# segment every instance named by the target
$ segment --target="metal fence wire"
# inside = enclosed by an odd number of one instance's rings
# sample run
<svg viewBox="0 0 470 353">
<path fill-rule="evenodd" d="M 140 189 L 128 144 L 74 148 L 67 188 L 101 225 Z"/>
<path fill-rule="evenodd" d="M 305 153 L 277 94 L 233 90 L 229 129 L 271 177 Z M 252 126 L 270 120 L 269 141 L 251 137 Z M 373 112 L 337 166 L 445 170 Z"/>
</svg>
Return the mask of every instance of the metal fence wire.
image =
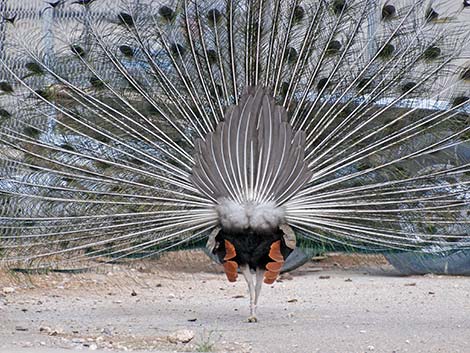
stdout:
<svg viewBox="0 0 470 353">
<path fill-rule="evenodd" d="M 63 49 L 63 44 L 71 40 L 65 36 L 86 37 L 90 32 L 86 20 L 87 16 L 115 21 L 120 12 L 132 11 L 141 6 L 149 6 L 157 10 L 162 4 L 174 7 L 181 5 L 181 0 L 0 0 L 0 56 L 8 66 L 16 70 L 21 70 L 27 63 L 25 57 L 18 49 L 19 41 L 24 45 L 30 45 L 36 50 L 40 51 L 45 59 L 54 60 L 55 54 Z M 443 26 L 451 26 L 457 30 L 465 30 L 470 22 L 470 11 L 462 11 L 462 2 L 455 0 L 444 0 L 437 2 L 433 1 L 432 5 L 439 13 Z M 54 62 L 54 71 L 80 75 L 80 67 L 71 65 L 70 62 Z M 470 56 L 469 50 L 461 54 L 461 59 L 455 62 L 464 65 Z M 375 26 L 375 21 L 379 21 L 380 15 L 368 19 L 368 25 L 373 32 Z M 0 68 L 0 80 L 6 80 L 11 79 L 6 71 Z M 442 79 L 447 84 L 455 79 L 451 73 L 449 76 Z M 412 0 L 396 0 L 392 3 L 405 5 Z M 377 0 L 379 10 L 389 0 Z M 451 36 L 445 45 L 461 45 L 461 43 L 453 43 Z M 90 6 L 82 6 L 81 3 L 90 1 Z M 208 0 L 212 4 L 217 4 L 218 0 Z M 41 48 L 36 47 L 40 42 Z M 101 65 L 98 61 L 95 65 Z M 371 46 L 371 51 L 375 50 Z"/>
</svg>

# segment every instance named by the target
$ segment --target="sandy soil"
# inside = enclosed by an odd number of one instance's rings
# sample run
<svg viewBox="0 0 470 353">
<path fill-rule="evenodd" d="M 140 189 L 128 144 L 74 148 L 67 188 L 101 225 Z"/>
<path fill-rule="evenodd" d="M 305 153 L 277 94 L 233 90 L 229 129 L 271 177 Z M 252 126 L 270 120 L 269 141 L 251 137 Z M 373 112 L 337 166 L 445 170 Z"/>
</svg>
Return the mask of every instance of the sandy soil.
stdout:
<svg viewBox="0 0 470 353">
<path fill-rule="evenodd" d="M 244 279 L 232 285 L 226 281 L 218 266 L 210 264 L 203 254 L 185 253 L 169 255 L 157 261 L 104 267 L 95 272 L 71 275 L 54 273 L 34 275 L 0 272 L 0 353 L 63 353 L 70 349 L 100 351 L 187 352 L 251 352 L 255 353 L 356 352 L 443 352 L 447 353 L 470 352 L 470 279 L 461 277 L 426 276 L 400 277 L 379 257 L 358 257 L 330 256 L 322 261 L 312 262 L 291 274 L 285 275 L 273 286 L 264 286 L 261 298 L 258 324 L 247 323 L 248 301 Z"/>
</svg>

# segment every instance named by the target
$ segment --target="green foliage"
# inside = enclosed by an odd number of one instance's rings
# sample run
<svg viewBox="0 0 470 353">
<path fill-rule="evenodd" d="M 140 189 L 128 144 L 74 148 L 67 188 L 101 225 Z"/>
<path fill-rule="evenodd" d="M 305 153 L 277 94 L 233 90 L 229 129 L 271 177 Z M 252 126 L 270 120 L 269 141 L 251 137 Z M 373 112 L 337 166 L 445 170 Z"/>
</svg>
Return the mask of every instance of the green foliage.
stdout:
<svg viewBox="0 0 470 353">
<path fill-rule="evenodd" d="M 213 352 L 215 349 L 216 342 L 220 337 L 220 335 L 215 341 L 214 337 L 214 333 L 216 333 L 212 330 L 207 333 L 203 333 L 201 341 L 196 345 L 196 352 Z"/>
</svg>

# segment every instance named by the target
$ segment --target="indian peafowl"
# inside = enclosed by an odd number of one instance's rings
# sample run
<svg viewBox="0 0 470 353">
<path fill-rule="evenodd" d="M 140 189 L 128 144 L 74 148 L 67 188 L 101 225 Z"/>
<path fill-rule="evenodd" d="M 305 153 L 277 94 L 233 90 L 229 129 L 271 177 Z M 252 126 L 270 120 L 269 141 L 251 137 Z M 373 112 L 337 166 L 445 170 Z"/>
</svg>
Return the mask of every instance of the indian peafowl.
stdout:
<svg viewBox="0 0 470 353">
<path fill-rule="evenodd" d="M 135 256 L 146 257 L 190 243 L 207 242 L 208 249 L 222 262 L 228 281 L 236 281 L 239 270 L 248 282 L 251 312 L 249 321 L 256 321 L 256 310 L 262 282 L 274 283 L 284 262 L 299 242 L 320 242 L 373 251 L 434 251 L 469 247 L 470 164 L 460 153 L 470 138 L 470 64 L 465 61 L 466 46 L 470 41 L 470 22 L 467 1 L 462 1 L 452 15 L 446 15 L 431 1 L 325 0 L 65 0 L 44 2 L 38 20 L 28 21 L 13 9 L 18 2 L 6 0 L 2 5 L 5 33 L 0 62 L 0 253 L 6 263 L 26 262 L 33 266 L 102 262 Z"/>
</svg>

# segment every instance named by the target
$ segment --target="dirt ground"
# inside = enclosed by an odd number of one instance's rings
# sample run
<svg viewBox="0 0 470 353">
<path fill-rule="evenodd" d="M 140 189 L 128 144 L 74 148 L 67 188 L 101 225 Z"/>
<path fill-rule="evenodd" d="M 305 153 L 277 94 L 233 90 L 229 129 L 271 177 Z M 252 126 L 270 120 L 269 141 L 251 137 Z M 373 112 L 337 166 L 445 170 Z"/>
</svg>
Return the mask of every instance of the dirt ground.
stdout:
<svg viewBox="0 0 470 353">
<path fill-rule="evenodd" d="M 379 256 L 340 256 L 334 254 L 310 263 L 290 274 L 285 275 L 272 286 L 265 285 L 261 297 L 257 323 L 246 323 L 249 309 L 245 281 L 241 278 L 234 285 L 227 282 L 219 267 L 213 264 L 202 254 L 185 252 L 166 256 L 157 261 L 100 267 L 97 271 L 78 274 L 52 273 L 37 275 L 3 271 L 0 275 L 0 353 L 62 353 L 77 350 L 104 352 L 108 351 L 171 352 L 242 352 L 265 353 L 286 352 L 293 353 L 320 352 L 345 353 L 368 352 L 425 352 L 470 353 L 470 280 L 464 277 L 426 276 L 401 277 Z"/>
</svg>

